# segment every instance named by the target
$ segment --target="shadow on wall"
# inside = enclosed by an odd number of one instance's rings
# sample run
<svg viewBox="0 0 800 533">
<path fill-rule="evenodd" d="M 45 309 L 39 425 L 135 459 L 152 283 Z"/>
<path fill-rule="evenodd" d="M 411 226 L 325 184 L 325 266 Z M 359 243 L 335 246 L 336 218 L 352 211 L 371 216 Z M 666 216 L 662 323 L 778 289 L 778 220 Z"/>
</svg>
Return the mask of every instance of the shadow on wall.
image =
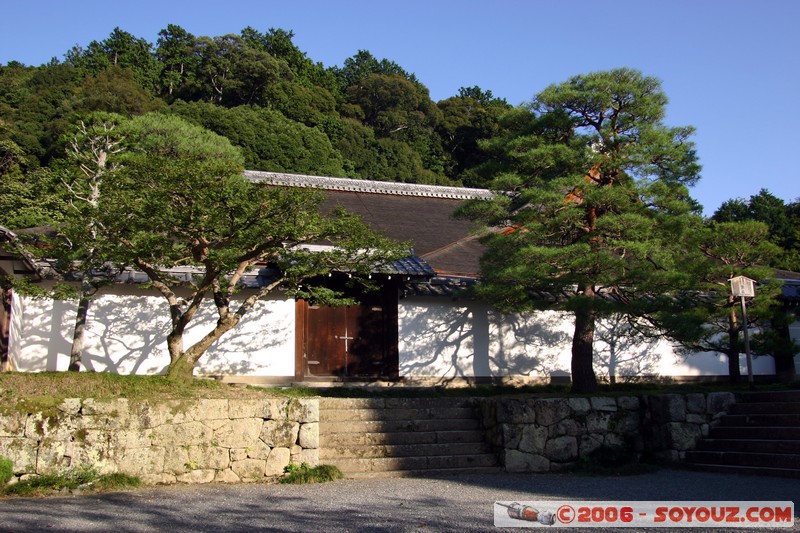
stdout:
<svg viewBox="0 0 800 533">
<path fill-rule="evenodd" d="M 515 376 L 548 376 L 554 371 L 563 369 L 559 363 L 564 344 L 571 338 L 564 328 L 564 318 L 554 313 L 543 313 L 526 317 L 519 315 L 503 315 L 490 311 L 488 306 L 472 302 L 467 305 L 459 305 L 440 302 L 423 303 L 406 301 L 401 308 L 400 335 L 400 376 L 437 376 L 444 382 L 457 378 Z"/>
<path fill-rule="evenodd" d="M 529 314 L 504 315 L 497 313 L 492 314 L 496 330 L 493 335 L 497 346 L 495 350 L 495 365 L 503 375 L 520 376 L 518 375 L 549 377 L 555 373 L 561 374 L 570 370 L 572 331 L 572 320 L 569 314 L 553 311 L 542 311 Z"/>
<path fill-rule="evenodd" d="M 598 378 L 614 383 L 638 376 L 657 376 L 661 357 L 657 349 L 659 339 L 649 339 L 637 338 L 632 330 L 632 326 L 621 316 L 612 316 L 607 319 L 598 321 L 595 330 L 594 359 L 594 368 Z"/>
<path fill-rule="evenodd" d="M 170 362 L 166 344 L 166 338 L 170 325 L 166 304 L 161 296 L 147 295 L 132 288 L 122 294 L 118 287 L 117 292 L 100 294 L 92 303 L 87 323 L 83 364 L 87 370 L 125 374 L 159 374 L 165 372 Z M 236 328 L 226 334 L 203 355 L 198 366 L 198 373 L 213 374 L 244 374 L 257 372 L 269 375 L 292 375 L 294 370 L 293 324 L 289 313 L 293 312 L 293 304 L 276 301 L 259 302 Z M 37 300 L 28 298 L 18 306 L 20 312 L 14 315 L 19 347 L 17 355 L 20 371 L 62 371 L 67 369 L 74 325 L 76 301 Z M 185 347 L 189 347 L 214 327 L 217 317 L 214 306 L 210 302 L 199 311 L 185 337 Z"/>
<path fill-rule="evenodd" d="M 86 348 L 82 360 L 88 370 L 103 371 L 124 374 L 159 374 L 165 371 L 169 363 L 169 359 L 166 347 L 166 336 L 169 331 L 169 319 L 155 298 L 135 295 L 105 295 L 94 300 L 90 309 L 89 326 L 87 330 Z"/>
<path fill-rule="evenodd" d="M 166 344 L 166 339 L 170 326 L 166 305 L 161 298 L 127 295 L 97 300 L 94 304 L 91 324 L 92 346 L 83 357 L 87 368 L 122 373 L 156 374 L 165 372 L 170 360 Z M 286 339 L 292 334 L 291 325 L 280 320 L 280 313 L 273 312 L 265 302 L 258 302 L 235 328 L 224 335 L 207 350 L 198 363 L 197 372 L 204 374 L 227 374 L 244 375 L 260 372 L 267 372 L 272 362 L 268 359 L 271 353 L 284 347 Z M 198 312 L 184 337 L 184 347 L 188 348 L 213 329 L 218 318 L 215 307 L 209 302 Z"/>
</svg>

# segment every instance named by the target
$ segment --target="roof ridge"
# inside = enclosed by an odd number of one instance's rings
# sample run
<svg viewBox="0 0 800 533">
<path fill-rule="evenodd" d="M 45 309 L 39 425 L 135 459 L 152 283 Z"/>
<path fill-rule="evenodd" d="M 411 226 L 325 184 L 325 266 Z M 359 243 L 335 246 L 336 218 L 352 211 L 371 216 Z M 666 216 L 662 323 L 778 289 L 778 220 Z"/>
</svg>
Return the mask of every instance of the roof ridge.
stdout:
<svg viewBox="0 0 800 533">
<path fill-rule="evenodd" d="M 496 195 L 492 191 L 485 189 L 397 182 L 389 182 L 333 177 L 246 170 L 243 175 L 252 182 L 264 182 L 274 185 L 279 185 L 365 193 L 455 199 L 489 199 Z"/>
</svg>

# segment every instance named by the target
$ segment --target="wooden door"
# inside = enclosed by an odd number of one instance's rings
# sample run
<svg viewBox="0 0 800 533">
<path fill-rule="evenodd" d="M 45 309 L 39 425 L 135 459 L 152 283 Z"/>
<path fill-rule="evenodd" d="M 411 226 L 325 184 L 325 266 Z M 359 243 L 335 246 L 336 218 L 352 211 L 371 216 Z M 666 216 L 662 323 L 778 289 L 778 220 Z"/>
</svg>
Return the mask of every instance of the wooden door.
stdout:
<svg viewBox="0 0 800 533">
<path fill-rule="evenodd" d="M 387 302 L 384 294 L 379 292 L 360 296 L 358 305 L 338 306 L 309 305 L 305 302 L 298 302 L 298 327 L 302 329 L 302 338 L 299 338 L 298 365 L 303 372 L 298 378 L 336 378 L 371 379 L 396 376 L 397 353 L 396 298 L 393 306 L 391 300 Z"/>
</svg>

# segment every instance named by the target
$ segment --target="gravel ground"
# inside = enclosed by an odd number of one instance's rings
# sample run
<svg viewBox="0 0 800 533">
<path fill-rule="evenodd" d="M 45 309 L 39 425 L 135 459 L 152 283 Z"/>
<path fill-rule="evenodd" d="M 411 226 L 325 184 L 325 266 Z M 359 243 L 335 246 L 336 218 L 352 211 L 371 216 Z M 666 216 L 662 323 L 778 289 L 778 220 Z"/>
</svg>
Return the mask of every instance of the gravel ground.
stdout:
<svg viewBox="0 0 800 533">
<path fill-rule="evenodd" d="M 431 478 L 403 478 L 347 480 L 317 485 L 272 485 L 256 484 L 153 487 L 130 492 L 95 495 L 75 495 L 44 498 L 11 498 L 0 500 L 0 533 L 47 532 L 110 532 L 117 533 L 167 531 L 172 533 L 195 532 L 440 532 L 455 531 L 462 533 L 493 531 L 493 501 L 587 500 L 623 502 L 638 501 L 794 501 L 796 524 L 791 528 L 762 528 L 757 531 L 800 531 L 800 484 L 798 480 L 767 477 L 751 477 L 672 470 L 661 470 L 655 473 L 623 477 L 586 477 L 571 475 L 516 475 L 508 474 Z M 525 529 L 515 528 L 504 531 L 542 531 L 547 525 Z M 602 531 L 646 531 L 642 528 L 607 529 Z M 684 531 L 724 531 L 710 528 L 693 528 Z M 648 532 L 669 530 L 661 527 Z"/>
</svg>

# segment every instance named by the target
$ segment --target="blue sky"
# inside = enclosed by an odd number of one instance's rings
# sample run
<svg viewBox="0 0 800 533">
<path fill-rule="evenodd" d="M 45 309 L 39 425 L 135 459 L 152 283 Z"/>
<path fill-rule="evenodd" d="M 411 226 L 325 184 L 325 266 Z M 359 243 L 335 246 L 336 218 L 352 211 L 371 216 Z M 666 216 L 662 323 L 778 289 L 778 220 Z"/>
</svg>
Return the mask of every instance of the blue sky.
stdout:
<svg viewBox="0 0 800 533">
<path fill-rule="evenodd" d="M 692 125 L 698 129 L 694 139 L 703 168 L 702 178 L 691 194 L 705 206 L 705 215 L 711 215 L 725 199 L 750 197 L 763 188 L 788 202 L 800 198 L 800 173 L 797 162 L 796 124 L 800 123 L 800 29 L 800 2 L 793 0 L 558 0 L 401 0 L 280 1 L 214 0 L 140 0 L 125 2 L 85 0 L 5 0 L 0 21 L 0 63 L 16 60 L 34 66 L 62 56 L 71 46 L 105 39 L 115 26 L 155 43 L 159 31 L 171 22 L 196 35 L 215 36 L 238 32 L 248 25 L 262 31 L 275 27 L 294 31 L 297 47 L 325 66 L 340 65 L 360 49 L 396 62 L 427 86 L 435 102 L 455 95 L 460 87 L 477 85 L 518 106 L 546 87 L 577 74 L 626 66 L 661 79 L 669 101 L 667 123 L 675 126 Z"/>
</svg>

